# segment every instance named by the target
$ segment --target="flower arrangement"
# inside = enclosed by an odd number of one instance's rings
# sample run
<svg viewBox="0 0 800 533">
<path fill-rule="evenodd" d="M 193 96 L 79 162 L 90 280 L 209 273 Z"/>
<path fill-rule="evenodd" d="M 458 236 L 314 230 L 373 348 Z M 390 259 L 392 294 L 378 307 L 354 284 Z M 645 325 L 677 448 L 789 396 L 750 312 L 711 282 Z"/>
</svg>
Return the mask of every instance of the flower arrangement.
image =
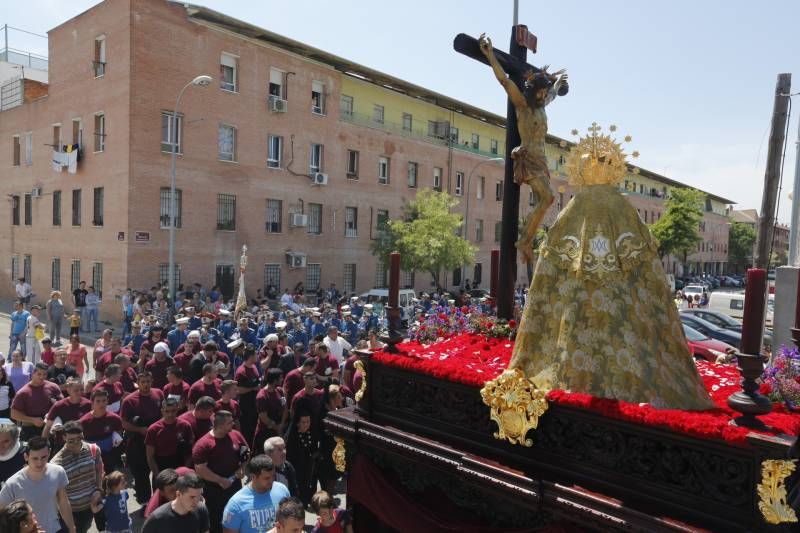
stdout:
<svg viewBox="0 0 800 533">
<path fill-rule="evenodd" d="M 478 335 L 488 338 L 509 339 L 513 340 L 516 333 L 517 324 L 515 320 L 505 320 L 484 312 L 479 307 L 465 306 L 438 307 L 430 311 L 421 322 L 416 322 L 409 326 L 409 339 L 423 345 L 439 342 L 464 333 Z"/>
<path fill-rule="evenodd" d="M 760 388 L 760 392 L 770 397 L 773 402 L 784 402 L 787 408 L 792 411 L 800 410 L 800 350 L 783 346 L 774 356 L 762 375 L 762 384 Z"/>
</svg>

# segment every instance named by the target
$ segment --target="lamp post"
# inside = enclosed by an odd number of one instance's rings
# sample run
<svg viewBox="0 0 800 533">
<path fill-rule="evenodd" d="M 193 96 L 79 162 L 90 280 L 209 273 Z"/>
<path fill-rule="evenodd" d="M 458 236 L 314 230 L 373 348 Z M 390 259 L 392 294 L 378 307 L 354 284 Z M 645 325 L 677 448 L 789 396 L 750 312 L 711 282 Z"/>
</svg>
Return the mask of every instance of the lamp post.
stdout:
<svg viewBox="0 0 800 533">
<path fill-rule="evenodd" d="M 465 192 L 466 198 L 464 221 L 464 237 L 467 242 L 469 241 L 468 228 L 470 197 L 471 180 L 474 173 L 481 165 L 491 162 L 504 162 L 506 159 L 499 157 L 495 157 L 486 159 L 479 162 L 473 167 L 468 176 Z M 465 285 L 465 265 L 462 264 L 461 282 L 460 285 L 463 289 Z"/>
<path fill-rule="evenodd" d="M 169 212 L 170 216 L 169 239 L 168 280 L 170 292 L 170 302 L 173 312 L 176 301 L 175 266 L 174 251 L 177 207 L 176 196 L 176 163 L 178 146 L 178 142 L 180 138 L 180 133 L 177 120 L 180 101 L 186 89 L 191 86 L 206 87 L 212 82 L 213 78 L 207 75 L 201 75 L 196 77 L 184 86 L 178 94 L 172 117 L 172 125 L 174 129 L 174 138 L 170 139 L 172 143 L 170 182 L 170 205 Z"/>
</svg>

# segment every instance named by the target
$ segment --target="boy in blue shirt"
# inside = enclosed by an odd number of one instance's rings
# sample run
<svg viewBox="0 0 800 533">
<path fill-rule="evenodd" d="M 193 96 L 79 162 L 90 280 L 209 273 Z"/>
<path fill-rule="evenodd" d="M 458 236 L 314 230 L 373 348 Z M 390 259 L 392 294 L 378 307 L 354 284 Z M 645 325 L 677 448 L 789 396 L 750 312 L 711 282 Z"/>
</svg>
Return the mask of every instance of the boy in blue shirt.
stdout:
<svg viewBox="0 0 800 533">
<path fill-rule="evenodd" d="M 223 514 L 222 524 L 226 531 L 235 531 L 241 533 L 266 533 L 273 527 L 279 503 L 282 499 L 290 496 L 288 489 L 284 484 L 275 481 L 275 468 L 272 460 L 269 456 L 261 454 L 254 457 L 249 461 L 246 467 L 250 482 L 233 495 L 225 507 Z"/>
</svg>

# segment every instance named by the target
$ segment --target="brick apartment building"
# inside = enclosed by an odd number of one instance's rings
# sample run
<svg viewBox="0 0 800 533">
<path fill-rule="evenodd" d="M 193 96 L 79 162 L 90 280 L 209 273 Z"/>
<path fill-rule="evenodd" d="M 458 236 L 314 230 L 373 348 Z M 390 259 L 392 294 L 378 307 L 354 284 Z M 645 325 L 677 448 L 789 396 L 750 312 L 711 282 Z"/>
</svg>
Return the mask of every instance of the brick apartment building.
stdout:
<svg viewBox="0 0 800 533">
<path fill-rule="evenodd" d="M 161 0 L 107 0 L 49 31 L 46 83 L 29 72 L 3 85 L 17 84 L 17 101 L 1 106 L 0 137 L 8 148 L 0 151 L 0 182 L 8 224 L 0 233 L 0 248 L 7 259 L 0 270 L 0 295 L 13 294 L 13 278 L 26 275 L 41 300 L 55 287 L 67 295 L 83 279 L 103 293 L 102 313 L 118 312 L 118 299 L 126 287 L 143 288 L 167 279 L 170 155 L 174 142 L 178 142 L 176 259 L 178 283 L 220 284 L 229 295 L 234 291 L 234 274 L 243 243 L 249 246 L 248 293 L 272 283 L 283 289 L 302 281 L 308 289 L 335 283 L 341 290 L 359 292 L 386 284 L 386 270 L 369 249 L 387 219 L 401 215 L 401 205 L 421 188 L 432 187 L 459 197 L 462 215 L 470 194 L 468 237 L 478 248 L 475 264 L 465 277 L 487 287 L 490 249 L 497 247 L 500 229 L 502 165 L 491 159 L 505 154 L 504 118 L 202 7 Z M 689 258 L 697 271 L 723 272 L 727 257 L 727 200 L 709 193 L 703 226 L 704 246 Z M 639 168 L 623 185 L 646 223 L 659 219 L 668 189 L 685 185 Z M 572 195 L 561 169 L 566 148 L 553 136 L 548 143 L 556 199 L 545 223 L 550 224 Z M 171 116 L 179 90 L 203 73 L 214 77 L 210 87 L 189 87 L 183 95 L 176 125 Z M 422 291 L 431 288 L 428 273 L 403 273 L 402 283 Z M 461 284 L 459 272 L 446 276 L 448 287 Z M 679 274 L 677 263 L 668 257 L 664 267 Z M 520 264 L 518 283 L 527 283 L 526 269 Z M 68 152 L 79 147 L 78 161 Z"/>
</svg>

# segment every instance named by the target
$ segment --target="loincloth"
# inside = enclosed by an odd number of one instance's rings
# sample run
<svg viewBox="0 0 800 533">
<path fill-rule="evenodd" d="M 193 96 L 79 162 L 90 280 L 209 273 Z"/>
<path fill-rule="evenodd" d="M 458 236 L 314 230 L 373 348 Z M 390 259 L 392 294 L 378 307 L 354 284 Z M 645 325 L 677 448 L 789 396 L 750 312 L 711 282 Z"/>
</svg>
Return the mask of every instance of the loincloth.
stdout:
<svg viewBox="0 0 800 533">
<path fill-rule="evenodd" d="M 550 175 L 546 157 L 542 155 L 533 154 L 521 145 L 512 150 L 511 156 L 514 161 L 514 182 L 520 185 L 526 183 L 534 188 L 531 182 L 535 180 L 542 180 L 549 190 L 550 180 Z"/>
</svg>

